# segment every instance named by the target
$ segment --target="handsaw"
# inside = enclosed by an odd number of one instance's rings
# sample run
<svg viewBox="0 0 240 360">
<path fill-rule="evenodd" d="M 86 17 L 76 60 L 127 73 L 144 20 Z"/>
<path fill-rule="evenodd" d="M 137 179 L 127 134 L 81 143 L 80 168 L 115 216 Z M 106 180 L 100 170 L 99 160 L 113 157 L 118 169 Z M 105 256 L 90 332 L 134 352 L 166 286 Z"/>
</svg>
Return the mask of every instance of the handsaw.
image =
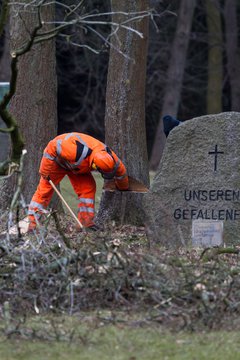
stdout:
<svg viewBox="0 0 240 360">
<path fill-rule="evenodd" d="M 149 190 L 144 184 L 130 176 L 128 176 L 129 182 L 129 187 L 127 191 L 138 193 L 145 193 Z M 118 191 L 120 190 L 116 187 L 114 179 L 110 179 L 112 180 L 105 180 L 103 188 L 106 191 L 115 192 L 113 191 Z"/>
</svg>

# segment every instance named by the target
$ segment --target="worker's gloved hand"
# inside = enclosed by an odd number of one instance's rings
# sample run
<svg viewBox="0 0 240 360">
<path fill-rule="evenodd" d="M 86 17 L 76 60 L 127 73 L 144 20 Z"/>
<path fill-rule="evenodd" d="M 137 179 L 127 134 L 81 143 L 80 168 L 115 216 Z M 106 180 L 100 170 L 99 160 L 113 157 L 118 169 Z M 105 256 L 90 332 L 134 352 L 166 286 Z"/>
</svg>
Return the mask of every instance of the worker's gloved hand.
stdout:
<svg viewBox="0 0 240 360">
<path fill-rule="evenodd" d="M 126 177 L 123 177 L 125 178 L 120 180 L 116 179 L 115 180 L 115 184 L 118 190 L 122 191 L 126 191 L 129 190 L 129 183 L 127 175 Z"/>
</svg>

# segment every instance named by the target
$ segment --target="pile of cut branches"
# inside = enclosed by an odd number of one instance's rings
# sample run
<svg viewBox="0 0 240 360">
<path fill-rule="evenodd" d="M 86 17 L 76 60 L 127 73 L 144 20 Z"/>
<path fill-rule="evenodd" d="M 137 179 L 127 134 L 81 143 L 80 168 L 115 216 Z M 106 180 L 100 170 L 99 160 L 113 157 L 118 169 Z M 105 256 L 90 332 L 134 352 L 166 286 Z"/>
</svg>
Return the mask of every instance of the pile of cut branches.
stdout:
<svg viewBox="0 0 240 360">
<path fill-rule="evenodd" d="M 232 325 L 240 312 L 239 250 L 235 248 L 189 249 L 171 250 L 154 245 L 149 246 L 143 228 L 127 227 L 113 228 L 97 233 L 78 233 L 72 229 L 68 233 L 66 228 L 59 232 L 53 227 L 46 232 L 1 240 L 0 250 L 0 303 L 3 309 L 7 302 L 13 314 L 33 313 L 42 314 L 50 311 L 73 314 L 83 310 L 105 308 L 112 309 L 132 309 L 144 312 L 146 321 L 152 321 L 159 324 L 167 324 L 178 329 L 183 328 L 194 330 L 204 327 L 219 328 L 227 322 Z M 69 228 L 69 224 L 64 221 L 64 226 Z"/>
</svg>

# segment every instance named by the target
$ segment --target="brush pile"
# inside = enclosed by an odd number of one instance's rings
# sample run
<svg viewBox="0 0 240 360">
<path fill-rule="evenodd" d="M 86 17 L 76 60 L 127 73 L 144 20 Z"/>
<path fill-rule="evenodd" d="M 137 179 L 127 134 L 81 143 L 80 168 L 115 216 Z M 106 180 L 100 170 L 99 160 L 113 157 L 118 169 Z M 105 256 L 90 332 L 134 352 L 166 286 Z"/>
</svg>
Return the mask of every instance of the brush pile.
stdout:
<svg viewBox="0 0 240 360">
<path fill-rule="evenodd" d="M 97 233 L 80 233 L 71 228 L 70 218 L 66 223 L 66 217 L 57 219 L 58 229 L 54 225 L 36 234 L 10 237 L 6 235 L 1 239 L 0 252 L 0 305 L 2 309 L 7 302 L 13 314 L 43 314 L 49 312 L 74 314 L 84 310 L 103 309 L 131 310 L 144 312 L 146 321 L 151 321 L 179 329 L 184 328 L 194 330 L 204 327 L 217 329 L 228 323 L 230 327 L 236 325 L 240 310 L 240 279 L 239 248 L 183 249 L 170 250 L 148 242 L 143 228 L 124 226 L 120 228 L 113 227 Z"/>
</svg>

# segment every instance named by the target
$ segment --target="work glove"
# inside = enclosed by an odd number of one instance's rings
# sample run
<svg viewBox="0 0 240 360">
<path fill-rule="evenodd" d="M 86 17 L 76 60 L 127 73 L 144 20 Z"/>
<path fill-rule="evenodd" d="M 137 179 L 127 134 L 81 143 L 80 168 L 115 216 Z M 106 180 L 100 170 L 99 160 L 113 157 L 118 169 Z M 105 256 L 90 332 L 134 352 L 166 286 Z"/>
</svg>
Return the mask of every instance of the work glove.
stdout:
<svg viewBox="0 0 240 360">
<path fill-rule="evenodd" d="M 122 179 L 115 179 L 115 184 L 118 190 L 123 191 L 127 191 L 129 189 L 129 185 L 128 176 L 127 176 Z"/>
</svg>

